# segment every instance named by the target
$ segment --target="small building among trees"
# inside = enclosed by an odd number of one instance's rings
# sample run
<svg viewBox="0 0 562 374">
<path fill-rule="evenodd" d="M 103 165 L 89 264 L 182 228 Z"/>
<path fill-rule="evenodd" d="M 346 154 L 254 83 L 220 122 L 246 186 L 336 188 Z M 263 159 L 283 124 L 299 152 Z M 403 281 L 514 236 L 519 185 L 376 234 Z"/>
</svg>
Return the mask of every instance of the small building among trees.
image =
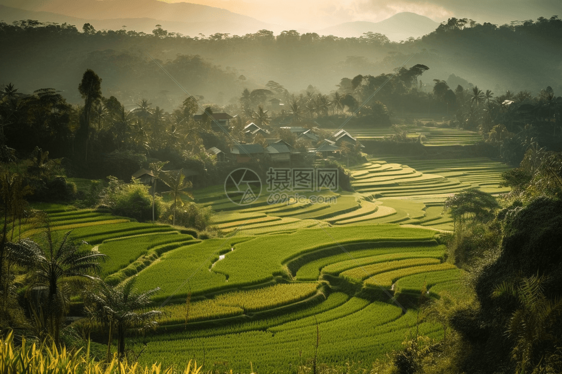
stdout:
<svg viewBox="0 0 562 374">
<path fill-rule="evenodd" d="M 230 132 L 230 120 L 234 118 L 234 117 L 226 113 L 209 113 L 205 112 L 199 115 L 194 115 L 194 120 L 198 122 L 203 122 L 210 121 L 212 130 L 218 132 Z"/>
<path fill-rule="evenodd" d="M 249 162 L 253 160 L 258 160 L 265 154 L 265 150 L 261 144 L 234 144 L 231 149 L 231 154 L 235 156 L 237 163 L 244 163 Z"/>
<path fill-rule="evenodd" d="M 223 162 L 227 161 L 227 157 L 225 152 L 222 151 L 218 148 L 216 147 L 212 147 L 207 150 L 207 154 L 216 156 L 217 161 L 219 162 Z"/>
</svg>

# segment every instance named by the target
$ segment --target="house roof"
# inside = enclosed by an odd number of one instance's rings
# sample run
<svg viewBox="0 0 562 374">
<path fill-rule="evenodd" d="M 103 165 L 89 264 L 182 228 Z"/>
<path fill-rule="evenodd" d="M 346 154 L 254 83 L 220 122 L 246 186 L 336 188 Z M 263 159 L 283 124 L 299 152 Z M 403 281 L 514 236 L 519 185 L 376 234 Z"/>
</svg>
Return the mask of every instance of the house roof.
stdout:
<svg viewBox="0 0 562 374">
<path fill-rule="evenodd" d="M 210 153 L 217 155 L 220 153 L 225 153 L 216 147 L 212 147 L 208 149 L 207 152 Z"/>
<path fill-rule="evenodd" d="M 350 140 L 351 142 L 355 143 L 356 141 L 357 140 L 348 133 L 346 132 L 344 133 L 343 133 L 339 136 L 336 138 L 336 142 L 338 142 L 342 140 L 346 140 L 346 138 Z"/>
<path fill-rule="evenodd" d="M 291 153 L 291 151 L 289 147 L 287 147 L 287 145 L 279 143 L 275 143 L 270 145 L 269 145 L 266 150 L 268 151 L 266 152 L 272 154 Z"/>
<path fill-rule="evenodd" d="M 153 177 L 153 172 L 147 169 L 142 168 L 136 172 L 132 175 L 132 178 L 137 179 L 142 177 L 146 175 Z"/>
<path fill-rule="evenodd" d="M 244 130 L 249 130 L 253 131 L 255 129 L 261 128 L 260 127 L 256 125 L 256 124 L 252 122 L 253 123 L 247 124 L 248 125 L 244 126 Z"/>
<path fill-rule="evenodd" d="M 264 148 L 259 144 L 237 144 L 232 147 L 231 152 L 231 153 L 236 154 L 244 155 L 257 154 L 261 154 L 265 152 Z"/>
<path fill-rule="evenodd" d="M 235 117 L 233 117 L 226 113 L 213 113 L 212 115 L 213 119 L 218 120 L 229 120 Z M 194 119 L 197 120 L 202 120 L 203 118 L 203 114 L 199 114 L 201 115 L 194 115 Z"/>
<path fill-rule="evenodd" d="M 180 169 L 167 171 L 165 172 L 176 173 L 177 173 L 181 171 L 184 176 L 186 176 L 186 177 L 199 175 L 199 173 L 195 171 L 183 168 L 184 169 Z"/>
<path fill-rule="evenodd" d="M 318 152 L 330 152 L 339 151 L 340 149 L 339 147 L 333 144 L 326 143 L 322 143 L 316 150 Z"/>
<path fill-rule="evenodd" d="M 184 169 L 170 170 L 161 171 L 164 173 L 177 173 L 181 171 L 184 175 L 188 177 L 191 176 L 199 175 L 199 173 L 195 171 L 183 168 Z M 151 170 L 142 168 L 131 176 L 136 179 L 141 178 L 145 176 L 148 176 L 153 177 L 153 174 Z"/>
<path fill-rule="evenodd" d="M 303 127 L 281 127 L 281 129 L 285 129 L 291 131 L 293 133 L 303 133 L 309 130 Z"/>
<path fill-rule="evenodd" d="M 282 139 L 278 138 L 273 138 L 265 137 L 265 141 L 269 144 L 271 144 L 279 142 Z"/>
<path fill-rule="evenodd" d="M 311 130 L 307 130 L 299 135 L 299 139 L 300 138 L 304 137 L 313 140 L 317 140 L 319 139 L 318 135 L 317 135 L 313 132 Z"/>
<path fill-rule="evenodd" d="M 288 143 L 284 140 L 283 139 L 279 139 L 275 141 L 272 143 L 278 144 L 282 144 L 286 145 L 289 149 L 293 149 L 293 147 Z"/>
<path fill-rule="evenodd" d="M 332 135 L 334 137 L 332 138 L 337 138 L 343 134 L 349 134 L 346 130 L 342 129 L 340 129 L 340 130 L 336 132 L 336 133 Z"/>
<path fill-rule="evenodd" d="M 335 145 L 335 142 L 328 139 L 324 139 L 320 144 L 320 145 L 327 144 L 331 145 Z"/>
<path fill-rule="evenodd" d="M 255 135 L 259 133 L 267 134 L 265 135 L 269 134 L 269 131 L 261 128 L 258 128 L 252 131 L 251 132 L 252 135 Z"/>
</svg>

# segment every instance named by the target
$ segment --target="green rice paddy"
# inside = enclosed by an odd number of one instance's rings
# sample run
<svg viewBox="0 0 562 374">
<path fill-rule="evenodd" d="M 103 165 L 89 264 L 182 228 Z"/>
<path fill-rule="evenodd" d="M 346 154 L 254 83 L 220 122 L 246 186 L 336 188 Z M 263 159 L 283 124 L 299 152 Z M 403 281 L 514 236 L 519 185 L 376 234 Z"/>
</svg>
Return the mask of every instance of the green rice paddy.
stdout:
<svg viewBox="0 0 562 374">
<path fill-rule="evenodd" d="M 461 270 L 445 261 L 445 249 L 436 236 L 441 231 L 453 231 L 452 219 L 442 210 L 445 198 L 473 187 L 496 194 L 506 193 L 508 189 L 498 187 L 501 173 L 508 167 L 485 158 L 431 160 L 386 157 L 374 158 L 349 170 L 353 191 L 321 191 L 322 197 L 335 198 L 328 203 L 314 203 L 309 199 L 293 204 L 283 203 L 269 204 L 265 195 L 249 206 L 238 206 L 227 200 L 221 185 L 194 191 L 196 201 L 216 210 L 212 224 L 219 232 L 217 239 L 197 240 L 166 225 L 141 224 L 93 210 L 68 210 L 59 206 L 47 207 L 52 228 L 61 232 L 72 229 L 72 239 L 86 242 L 109 257 L 102 267 L 102 278 L 115 285 L 133 276 L 137 279 L 136 287 L 142 291 L 159 288 L 154 306 L 165 311 L 156 334 L 148 336 L 140 362 L 151 365 L 154 361 L 181 366 L 194 358 L 205 370 L 247 372 L 251 363 L 255 373 L 279 372 L 279 367 L 295 373 L 313 357 L 319 333 L 318 362 L 339 365 L 349 364 L 350 370 L 370 368 L 369 363 L 398 348 L 416 325 L 420 333 L 439 339 L 443 333 L 439 325 L 419 319 L 416 301 L 422 290 L 428 290 L 430 298 L 446 294 L 462 297 Z M 424 142 L 433 146 L 471 143 L 474 135 L 430 128 Z M 379 136 L 375 130 L 365 130 L 357 136 L 366 138 Z M 25 233 L 34 236 L 41 229 L 30 224 Z"/>
</svg>

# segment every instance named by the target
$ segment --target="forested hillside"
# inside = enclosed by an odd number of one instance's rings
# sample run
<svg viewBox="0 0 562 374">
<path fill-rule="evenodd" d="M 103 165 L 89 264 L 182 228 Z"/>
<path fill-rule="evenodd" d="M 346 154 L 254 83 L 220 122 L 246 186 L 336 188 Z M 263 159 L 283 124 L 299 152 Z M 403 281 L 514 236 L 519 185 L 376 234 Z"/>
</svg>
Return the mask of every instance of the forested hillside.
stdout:
<svg viewBox="0 0 562 374">
<path fill-rule="evenodd" d="M 49 25 L 31 21 L 22 21 L 14 25 L 0 23 L 0 45 L 6 58 L 0 60 L 0 86 L 12 82 L 24 92 L 30 93 L 38 87 L 55 87 L 63 91 L 70 102 L 76 103 L 80 100 L 74 84 L 86 68 L 91 68 L 103 76 L 107 94 L 121 97 L 127 103 L 133 103 L 144 97 L 167 109 L 179 105 L 185 96 L 184 89 L 192 95 L 201 95 L 218 104 L 225 104 L 245 88 L 263 88 L 270 79 L 292 91 L 304 89 L 310 85 L 329 92 L 336 89 L 341 77 L 362 74 L 377 75 L 414 62 L 432 67 L 423 78 L 424 82 L 449 77 L 452 73 L 475 85 L 498 92 L 528 90 L 537 93 L 549 85 L 558 93 L 562 85 L 555 77 L 560 77 L 562 53 L 562 20 L 555 17 L 498 26 L 487 23 L 483 24 L 452 18 L 434 32 L 419 39 L 396 43 L 379 34 L 368 34 L 359 38 L 341 38 L 286 30 L 277 36 L 266 30 L 242 36 L 219 34 L 208 36 L 182 36 L 155 26 L 153 34 L 122 30 L 96 31 L 96 25 Z M 173 80 L 163 71 L 168 70 Z"/>
</svg>

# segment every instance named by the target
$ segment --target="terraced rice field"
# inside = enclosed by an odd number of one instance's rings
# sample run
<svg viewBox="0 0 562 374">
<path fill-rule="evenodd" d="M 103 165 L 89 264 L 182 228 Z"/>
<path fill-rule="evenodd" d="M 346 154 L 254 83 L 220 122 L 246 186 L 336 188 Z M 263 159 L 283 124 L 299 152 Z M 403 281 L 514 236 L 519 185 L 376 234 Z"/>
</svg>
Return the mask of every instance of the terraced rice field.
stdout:
<svg viewBox="0 0 562 374">
<path fill-rule="evenodd" d="M 497 195 L 509 192 L 509 188 L 500 187 L 501 173 L 509 169 L 506 165 L 485 158 L 447 159 L 420 160 L 401 157 L 389 156 L 378 158 L 371 158 L 368 163 L 350 168 L 351 181 L 354 192 L 340 192 L 321 191 L 323 197 L 337 199 L 328 203 L 314 203 L 308 200 L 291 203 L 268 204 L 267 196 L 261 196 L 255 203 L 248 207 L 237 206 L 228 200 L 219 186 L 195 192 L 196 201 L 211 206 L 219 212 L 214 221 L 215 225 L 227 235 L 235 232 L 239 235 L 260 235 L 282 232 L 290 233 L 303 228 L 341 226 L 371 226 L 375 224 L 395 223 L 408 226 L 412 225 L 447 231 L 453 231 L 453 221 L 443 210 L 443 203 L 450 195 L 474 188 Z M 455 133 L 457 137 L 467 137 L 471 134 L 448 129 L 439 129 L 439 131 Z M 367 130 L 375 132 L 380 130 Z"/>
<path fill-rule="evenodd" d="M 457 129 L 420 126 L 402 126 L 408 133 L 408 137 L 415 138 L 422 136 L 422 141 L 425 146 L 458 146 L 474 144 L 482 139 L 480 135 L 475 132 Z M 350 129 L 348 131 L 360 140 L 376 139 L 380 139 L 393 134 L 392 129 L 388 128 L 364 129 Z"/>
<path fill-rule="evenodd" d="M 460 273 L 455 267 L 442 261 L 444 248 L 433 239 L 436 232 L 424 229 L 404 228 L 397 225 L 377 225 L 366 231 L 362 226 L 332 227 L 327 235 L 323 229 L 301 229 L 294 233 L 262 236 L 233 237 L 227 241 L 216 239 L 167 252 L 158 262 L 138 274 L 139 289 L 157 286 L 163 288 L 159 300 L 179 300 L 179 304 L 163 307 L 168 313 L 161 328 L 168 333 L 150 339 L 144 360 L 148 362 L 157 357 L 167 363 L 184 364 L 188 357 L 210 362 L 208 370 L 222 370 L 224 361 L 235 371 L 245 371 L 251 361 L 255 371 L 269 372 L 275 368 L 299 365 L 312 356 L 317 325 L 321 335 L 320 362 L 335 363 L 345 359 L 364 362 L 380 358 L 390 349 L 398 348 L 416 322 L 417 311 L 390 300 L 395 288 L 406 294 L 426 286 L 436 287 L 443 282 L 448 284 L 459 279 Z M 374 275 L 385 280 L 389 295 L 367 296 Z M 442 333 L 440 327 L 423 321 L 419 330 L 438 339 Z M 185 298 L 188 294 L 195 298 L 186 306 Z"/>
<path fill-rule="evenodd" d="M 417 320 L 417 311 L 394 302 L 390 297 L 398 288 L 404 295 L 430 283 L 433 296 L 438 297 L 438 286 L 449 291 L 461 274 L 449 264 L 441 264 L 445 248 L 434 240 L 435 231 L 419 228 L 404 228 L 395 224 L 378 224 L 367 229 L 360 225 L 334 223 L 370 216 L 387 206 L 385 200 L 372 202 L 348 193 L 341 207 L 332 209 L 333 228 L 318 227 L 332 225 L 326 220 L 274 216 L 257 209 L 252 212 L 227 212 L 216 216 L 224 231 L 237 227 L 236 222 L 245 222 L 238 235 L 201 241 L 167 226 L 130 222 L 99 224 L 100 220 L 112 222 L 115 218 L 105 213 L 88 210 L 50 213 L 51 220 L 77 226 L 70 235 L 76 240 L 88 242 L 92 247 L 109 256 L 103 266 L 102 277 L 111 284 L 117 284 L 132 276 L 136 276 L 138 289 L 142 291 L 160 287 L 154 304 L 165 312 L 157 335 L 150 337 L 141 361 L 150 362 L 157 358 L 164 363 L 181 365 L 191 358 L 203 363 L 208 370 L 223 370 L 222 363 L 236 371 L 246 371 L 250 361 L 256 371 L 266 372 L 288 365 L 294 368 L 312 357 L 317 325 L 321 335 L 320 362 L 337 363 L 346 358 L 360 363 L 383 357 L 388 350 L 397 348 Z M 393 216 L 402 210 L 413 217 L 422 217 L 425 206 L 421 203 L 405 206 L 401 200 L 395 200 Z M 389 278 L 388 294 L 372 293 L 369 285 L 373 276 Z M 420 325 L 420 331 L 437 338 L 442 334 L 439 326 L 425 322 Z"/>
<path fill-rule="evenodd" d="M 183 365 L 193 358 L 204 365 L 204 370 L 246 372 L 252 369 L 256 372 L 294 372 L 313 357 L 319 331 L 318 362 L 339 365 L 349 362 L 350 370 L 369 368 L 372 361 L 384 357 L 388 351 L 400 348 L 403 340 L 417 324 L 420 333 L 439 339 L 442 335 L 441 326 L 418 319 L 417 301 L 423 289 L 431 298 L 445 294 L 462 297 L 461 270 L 444 261 L 445 248 L 436 237 L 439 230 L 452 231 L 452 220 L 443 211 L 443 202 L 450 195 L 472 187 L 498 194 L 508 191 L 497 186 L 505 166 L 486 159 L 426 160 L 387 157 L 375 158 L 350 170 L 354 192 L 320 192 L 324 197 L 337 199 L 323 205 L 306 200 L 294 204 L 269 204 L 265 195 L 248 207 L 237 206 L 227 199 L 221 185 L 195 191 L 196 201 L 217 211 L 212 223 L 223 235 L 215 239 L 199 240 L 168 226 L 136 223 L 124 218 L 92 210 L 69 210 L 60 206 L 47 206 L 51 226 L 60 233 L 72 229 L 72 238 L 86 243 L 108 256 L 100 274 L 109 284 L 118 284 L 135 275 L 137 288 L 142 291 L 159 287 L 154 306 L 165 312 L 156 335 L 150 337 L 140 359 L 146 365 L 160 360 L 164 365 Z M 427 139 L 437 145 L 453 142 L 450 136 L 470 141 L 469 134 L 452 134 L 435 130 Z M 31 222 L 24 232 L 29 236 L 37 235 L 41 229 Z"/>
</svg>

